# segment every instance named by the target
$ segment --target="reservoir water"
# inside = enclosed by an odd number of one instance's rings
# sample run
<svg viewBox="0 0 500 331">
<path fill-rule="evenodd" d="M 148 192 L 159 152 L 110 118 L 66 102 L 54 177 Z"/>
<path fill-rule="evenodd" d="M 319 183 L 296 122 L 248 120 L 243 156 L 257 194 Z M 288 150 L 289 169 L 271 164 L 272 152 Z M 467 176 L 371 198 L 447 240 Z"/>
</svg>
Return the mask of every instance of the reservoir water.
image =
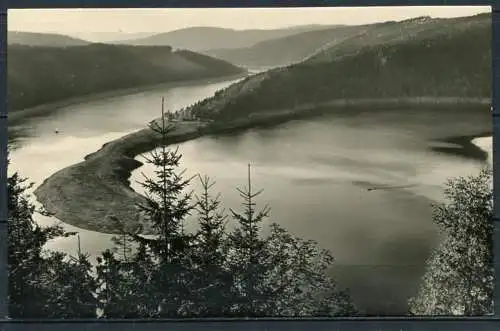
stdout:
<svg viewBox="0 0 500 331">
<path fill-rule="evenodd" d="M 256 189 L 265 189 L 257 202 L 271 207 L 271 218 L 266 222 L 277 222 L 297 236 L 318 241 L 323 247 L 332 250 L 338 265 L 333 271 L 341 286 L 348 287 L 357 304 L 371 312 L 404 313 L 406 299 L 414 293 L 424 270 L 423 265 L 430 251 L 440 241 L 431 218 L 431 203 L 442 200 L 443 184 L 447 178 L 477 173 L 484 163 L 475 160 L 432 151 L 430 140 L 423 139 L 428 122 L 422 121 L 412 124 L 400 123 L 397 117 L 387 115 L 382 122 L 367 115 L 362 117 L 327 117 L 289 122 L 273 128 L 255 129 L 240 133 L 215 137 L 205 137 L 180 144 L 182 167 L 187 169 L 186 175 L 205 174 L 217 181 L 216 190 L 221 192 L 225 208 L 241 208 L 235 188 L 246 185 L 247 163 L 252 164 L 252 182 Z M 145 123 L 159 115 L 161 97 L 166 95 L 169 109 L 177 109 L 193 103 L 232 83 L 228 82 L 155 90 L 82 103 L 62 108 L 47 116 L 34 117 L 12 128 L 20 137 L 10 155 L 11 161 L 9 172 L 17 171 L 38 185 L 57 170 L 81 161 L 84 156 L 100 148 L 104 143 L 144 127 Z M 111 246 L 108 235 L 64 225 L 67 230 L 80 232 L 81 248 L 93 256 Z M 74 254 L 77 249 L 76 237 L 51 241 L 46 247 Z M 132 173 L 132 188 L 142 191 L 136 181 L 141 180 L 141 172 L 151 174 L 152 168 L 144 166 Z M 491 151 L 491 138 L 479 138 L 474 142 L 486 150 Z M 53 224 L 57 219 L 36 215 L 36 221 L 43 225 Z M 379 305 L 381 297 L 387 302 L 386 306 Z M 379 188 L 369 192 L 368 187 Z M 59 134 L 54 133 L 55 128 L 60 130 Z"/>
</svg>

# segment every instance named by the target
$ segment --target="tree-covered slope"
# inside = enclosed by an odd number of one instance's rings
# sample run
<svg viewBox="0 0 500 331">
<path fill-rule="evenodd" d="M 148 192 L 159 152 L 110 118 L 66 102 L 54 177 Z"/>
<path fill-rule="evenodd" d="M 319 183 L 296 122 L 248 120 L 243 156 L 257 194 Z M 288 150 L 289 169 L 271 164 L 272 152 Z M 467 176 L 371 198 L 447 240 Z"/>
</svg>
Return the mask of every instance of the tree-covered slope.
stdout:
<svg viewBox="0 0 500 331">
<path fill-rule="evenodd" d="M 9 109 L 13 111 L 69 98 L 120 89 L 163 83 L 174 82 L 215 77 L 243 73 L 241 69 L 221 60 L 213 59 L 207 56 L 191 52 L 172 52 L 171 47 L 145 47 L 123 46 L 100 44 L 90 44 L 92 45 L 63 48 L 47 47 L 36 47 L 12 45 L 8 49 L 8 87 Z"/>
<path fill-rule="evenodd" d="M 234 85 L 199 103 L 190 109 L 194 112 L 203 117 L 231 119 L 278 110 L 293 109 L 305 104 L 313 105 L 338 99 L 432 97 L 474 97 L 487 98 L 491 96 L 491 15 L 479 15 L 472 17 L 446 20 L 422 19 L 397 23 L 389 22 L 386 27 L 377 26 L 371 37 L 354 37 L 331 47 L 301 63 L 259 74 Z"/>
<path fill-rule="evenodd" d="M 367 47 L 374 47 L 380 45 L 396 45 L 406 43 L 418 42 L 425 43 L 430 40 L 447 36 L 451 37 L 471 29 L 491 28 L 491 14 L 482 14 L 473 16 L 448 19 L 425 17 L 419 17 L 398 22 L 391 21 L 372 25 L 356 34 L 338 42 L 330 43 L 329 47 L 325 47 L 317 50 L 315 54 L 311 55 L 308 61 L 331 61 L 336 59 L 340 56 L 353 55 Z"/>
</svg>

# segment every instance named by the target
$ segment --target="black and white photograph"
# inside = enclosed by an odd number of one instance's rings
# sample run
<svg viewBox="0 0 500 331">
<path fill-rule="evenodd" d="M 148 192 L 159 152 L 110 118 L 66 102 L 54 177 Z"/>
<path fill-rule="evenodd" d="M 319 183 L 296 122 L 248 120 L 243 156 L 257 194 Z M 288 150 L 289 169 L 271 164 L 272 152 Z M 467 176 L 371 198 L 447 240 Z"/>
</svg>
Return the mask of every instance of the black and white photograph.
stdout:
<svg viewBox="0 0 500 331">
<path fill-rule="evenodd" d="M 387 7 L 88 9 L 12 9 L 8 11 L 7 83 L 8 95 L 8 267 L 9 319 L 103 319 L 284 318 L 388 316 L 484 316 L 493 314 L 492 63 L 492 8 L 473 6 Z"/>
</svg>

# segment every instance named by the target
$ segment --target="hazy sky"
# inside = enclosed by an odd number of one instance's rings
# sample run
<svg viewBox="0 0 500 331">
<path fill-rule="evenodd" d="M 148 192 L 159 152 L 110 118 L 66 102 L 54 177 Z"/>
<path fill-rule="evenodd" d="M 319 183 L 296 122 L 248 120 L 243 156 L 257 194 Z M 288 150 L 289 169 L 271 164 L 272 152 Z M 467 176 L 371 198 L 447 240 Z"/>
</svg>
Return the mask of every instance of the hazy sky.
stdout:
<svg viewBox="0 0 500 331">
<path fill-rule="evenodd" d="M 268 29 L 299 25 L 318 24 L 361 24 L 392 20 L 396 21 L 419 16 L 448 17 L 467 16 L 490 11 L 490 7 L 460 7 L 442 6 L 440 7 L 396 7 L 326 8 L 235 8 L 187 9 L 17 9 L 8 11 L 8 29 L 12 31 L 52 32 L 91 39 L 98 41 L 106 38 L 106 34 L 95 34 L 96 32 L 119 33 L 164 32 L 192 26 L 213 26 L 237 29 Z"/>
</svg>

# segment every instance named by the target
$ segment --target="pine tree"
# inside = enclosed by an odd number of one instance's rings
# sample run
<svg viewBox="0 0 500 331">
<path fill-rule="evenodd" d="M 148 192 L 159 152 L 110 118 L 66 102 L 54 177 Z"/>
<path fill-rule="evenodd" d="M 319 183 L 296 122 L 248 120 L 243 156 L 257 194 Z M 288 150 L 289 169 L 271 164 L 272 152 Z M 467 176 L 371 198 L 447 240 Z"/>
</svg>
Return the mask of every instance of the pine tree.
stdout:
<svg viewBox="0 0 500 331">
<path fill-rule="evenodd" d="M 220 206 L 220 194 L 214 197 L 210 194 L 215 184 L 208 176 L 203 177 L 199 176 L 200 183 L 202 188 L 202 194 L 196 197 L 196 208 L 198 215 L 199 229 L 196 234 L 195 250 L 193 256 L 196 266 L 196 281 L 193 286 L 196 297 L 194 299 L 196 303 L 195 308 L 199 316 L 208 317 L 218 317 L 225 316 L 228 312 L 232 280 L 231 276 L 226 269 L 226 252 L 227 245 L 225 245 L 226 235 L 225 230 L 227 217 L 224 213 Z"/>
<path fill-rule="evenodd" d="M 26 180 L 16 173 L 7 178 L 8 198 L 8 225 L 9 237 L 8 246 L 9 280 L 9 313 L 11 317 L 22 318 L 35 318 L 46 317 L 50 315 L 50 309 L 47 304 L 54 296 L 50 289 L 53 256 L 45 252 L 43 248 L 47 241 L 62 236 L 70 236 L 76 233 L 65 232 L 60 226 L 41 227 L 36 224 L 32 216 L 36 212 L 48 215 L 44 210 L 36 210 L 34 205 L 29 200 L 27 191 L 34 184 L 26 184 Z"/>
<path fill-rule="evenodd" d="M 128 262 L 132 254 L 133 250 L 133 238 L 131 234 L 137 235 L 140 230 L 139 226 L 134 229 L 127 227 L 124 223 L 119 221 L 115 216 L 110 217 L 110 219 L 113 222 L 114 226 L 118 233 L 118 235 L 112 237 L 111 240 L 114 245 L 112 251 L 120 257 L 120 259 L 126 263 Z M 139 216 L 137 214 L 136 219 L 137 225 L 139 222 Z"/>
<path fill-rule="evenodd" d="M 52 277 L 49 289 L 51 296 L 47 303 L 49 310 L 49 317 L 54 318 L 96 318 L 97 314 L 98 302 L 96 297 L 96 293 L 98 285 L 93 273 L 93 268 L 88 258 L 88 255 L 78 252 L 78 256 L 66 258 L 63 254 L 54 254 L 50 261 L 52 266 Z"/>
<path fill-rule="evenodd" d="M 114 223 L 114 227 L 119 234 L 110 238 L 114 244 L 113 248 L 104 252 L 97 258 L 96 277 L 98 285 L 98 299 L 101 318 L 132 318 L 149 317 L 147 314 L 143 316 L 144 312 L 141 308 L 142 299 L 149 294 L 144 292 L 136 286 L 141 285 L 142 288 L 145 284 L 141 273 L 137 272 L 142 265 L 137 259 L 139 252 L 134 255 L 134 235 L 137 235 L 142 230 L 140 225 L 132 227 L 128 226 L 119 220 L 114 215 L 109 219 Z M 139 216 L 138 214 L 135 221 L 139 222 Z"/>
<path fill-rule="evenodd" d="M 189 252 L 193 236 L 185 232 L 184 225 L 185 219 L 191 212 L 193 208 L 191 203 L 192 193 L 184 193 L 192 178 L 183 180 L 184 172 L 177 172 L 182 155 L 178 153 L 178 149 L 167 149 L 169 133 L 176 128 L 167 124 L 162 98 L 162 117 L 159 124 L 154 120 L 149 127 L 160 136 L 161 141 L 160 148 L 151 152 L 149 156 L 145 158 L 146 162 L 154 166 L 155 178 L 149 178 L 145 176 L 145 181 L 141 185 L 146 189 L 146 204 L 138 206 L 142 212 L 151 223 L 157 234 L 157 238 L 147 238 L 136 234 L 132 235 L 137 242 L 147 247 L 153 256 L 153 260 L 158 259 L 159 266 L 154 277 L 154 294 L 151 298 L 157 307 L 161 317 L 173 317 L 187 314 L 185 307 L 189 304 L 185 298 L 189 296 L 190 270 Z"/>
<path fill-rule="evenodd" d="M 146 215 L 161 239 L 154 239 L 148 240 L 143 238 L 142 242 L 146 243 L 165 261 L 171 261 L 176 258 L 176 254 L 180 253 L 183 249 L 184 221 L 194 207 L 190 204 L 192 193 L 183 193 L 190 183 L 191 179 L 183 180 L 184 171 L 178 173 L 175 171 L 179 168 L 180 160 L 182 157 L 177 148 L 173 150 L 168 148 L 168 144 L 167 140 L 169 133 L 176 128 L 171 125 L 167 125 L 162 102 L 162 117 L 160 123 L 154 122 L 150 123 L 150 129 L 159 134 L 161 138 L 161 142 L 159 150 L 152 151 L 149 156 L 144 156 L 146 162 L 154 166 L 154 170 L 155 178 L 149 178 L 144 175 L 145 181 L 140 183 L 146 190 L 146 205 L 139 205 L 140 210 Z"/>
<path fill-rule="evenodd" d="M 266 295 L 266 291 L 262 289 L 261 285 L 265 283 L 265 279 L 266 271 L 269 266 L 264 263 L 267 257 L 267 252 L 265 248 L 266 242 L 262 238 L 260 234 L 264 220 L 268 217 L 270 209 L 267 205 L 260 211 L 256 210 L 255 198 L 261 194 L 262 190 L 254 192 L 251 185 L 250 166 L 248 164 L 248 187 L 241 189 L 237 189 L 243 201 L 244 210 L 240 213 L 230 209 L 233 218 L 237 223 L 236 227 L 229 235 L 228 241 L 229 245 L 228 254 L 228 262 L 230 271 L 234 278 L 233 288 L 232 290 L 233 314 L 243 316 L 262 316 L 267 311 L 266 302 L 270 299 Z"/>
<path fill-rule="evenodd" d="M 159 266 L 149 248 L 143 243 L 139 243 L 138 247 L 132 259 L 130 272 L 132 276 L 132 283 L 131 287 L 134 292 L 134 301 L 137 306 L 137 316 L 143 318 L 154 318 L 159 317 L 158 304 L 161 299 L 157 290 L 157 286 L 155 277 L 159 274 Z"/>
<path fill-rule="evenodd" d="M 448 202 L 436 205 L 433 217 L 434 222 L 440 227 L 446 237 L 444 241 L 438 249 L 434 251 L 427 263 L 427 268 L 419 294 L 414 298 L 410 300 L 410 313 L 418 315 L 484 315 L 492 312 L 493 298 L 493 208 L 492 173 L 490 169 L 484 169 L 477 176 L 461 177 L 449 180 L 444 192 Z"/>
<path fill-rule="evenodd" d="M 97 260 L 98 264 L 96 268 L 96 278 L 98 282 L 98 294 L 97 298 L 99 307 L 101 314 L 101 318 L 138 318 L 143 317 L 140 313 L 137 288 L 135 287 L 136 283 L 134 278 L 135 274 L 132 273 L 132 265 L 124 260 L 118 259 L 110 250 L 106 250 Z"/>
<path fill-rule="evenodd" d="M 8 191 L 8 228 L 9 234 L 8 249 L 9 271 L 9 314 L 13 317 L 39 317 L 46 314 L 43 303 L 46 299 L 43 292 L 40 289 L 43 285 L 38 277 L 43 271 L 43 259 L 41 255 L 43 245 L 45 244 L 47 238 L 43 233 L 36 225 L 32 217 L 35 210 L 34 206 L 29 202 L 25 192 L 32 185 L 24 185 L 25 180 L 20 178 L 17 173 L 7 179 Z"/>
<path fill-rule="evenodd" d="M 261 194 L 262 190 L 256 192 L 252 190 L 249 164 L 248 171 L 248 187 L 238 190 L 243 201 L 244 210 L 240 214 L 231 209 L 232 215 L 237 222 L 237 228 L 228 236 L 228 262 L 230 273 L 234 276 L 232 301 L 234 305 L 232 315 L 268 317 L 275 316 L 291 317 L 320 316 L 351 316 L 357 312 L 347 292 L 340 289 L 330 274 L 334 259 L 330 252 L 320 248 L 315 241 L 302 239 L 294 236 L 275 223 L 270 225 L 270 235 L 266 237 L 261 235 L 263 223 L 269 215 L 269 207 L 265 206 L 261 211 L 257 212 L 255 198 Z"/>
<path fill-rule="evenodd" d="M 111 237 L 111 240 L 115 246 L 113 248 L 113 253 L 118 254 L 119 258 L 125 262 L 128 262 L 130 257 L 132 253 L 132 246 L 131 239 L 128 233 L 123 232 L 120 235 Z"/>
</svg>

